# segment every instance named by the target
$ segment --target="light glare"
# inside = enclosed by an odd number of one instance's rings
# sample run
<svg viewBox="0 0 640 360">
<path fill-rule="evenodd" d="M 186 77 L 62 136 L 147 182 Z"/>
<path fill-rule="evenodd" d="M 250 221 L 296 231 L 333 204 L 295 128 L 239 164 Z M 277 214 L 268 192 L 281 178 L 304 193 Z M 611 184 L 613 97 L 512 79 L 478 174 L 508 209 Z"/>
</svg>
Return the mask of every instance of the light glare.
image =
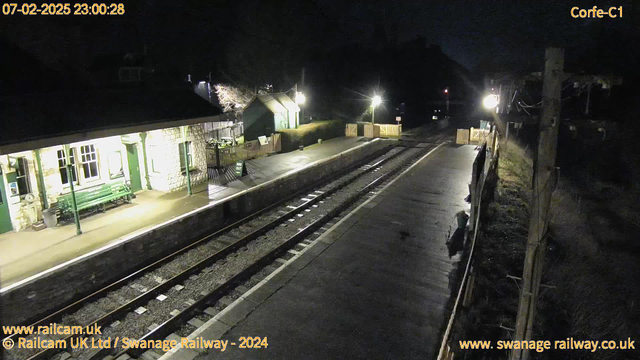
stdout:
<svg viewBox="0 0 640 360">
<path fill-rule="evenodd" d="M 487 109 L 491 109 L 497 107 L 498 103 L 498 96 L 493 94 L 486 96 L 483 100 L 483 106 Z"/>
<path fill-rule="evenodd" d="M 381 104 L 382 100 L 380 96 L 379 95 L 375 95 L 372 99 L 372 107 L 374 107 L 374 108 Z"/>
<path fill-rule="evenodd" d="M 304 94 L 300 92 L 297 92 L 295 98 L 295 102 L 298 104 L 304 104 L 306 100 L 306 98 Z"/>
</svg>

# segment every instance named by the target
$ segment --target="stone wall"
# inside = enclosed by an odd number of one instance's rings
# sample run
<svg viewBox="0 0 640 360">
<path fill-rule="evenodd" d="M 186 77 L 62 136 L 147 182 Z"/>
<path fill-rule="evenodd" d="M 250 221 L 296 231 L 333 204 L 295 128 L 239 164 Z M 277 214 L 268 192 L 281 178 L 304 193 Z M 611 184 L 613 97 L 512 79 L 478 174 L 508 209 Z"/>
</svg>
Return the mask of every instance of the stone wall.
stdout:
<svg viewBox="0 0 640 360">
<path fill-rule="evenodd" d="M 316 162 L 294 172 L 286 174 L 233 196 L 220 203 L 208 205 L 200 209 L 154 227 L 145 232 L 129 238 L 125 237 L 120 242 L 74 260 L 60 267 L 35 277 L 26 282 L 10 286 L 0 293 L 0 300 L 3 310 L 2 324 L 16 324 L 31 320 L 37 316 L 79 299 L 164 256 L 230 223 L 287 197 L 295 192 L 311 186 L 328 177 L 347 169 L 363 159 L 386 147 L 390 146 L 392 142 L 377 140 L 362 145 L 337 155 Z"/>
<path fill-rule="evenodd" d="M 150 180 L 151 185 L 153 189 L 164 191 L 174 191 L 182 189 L 187 186 L 187 181 L 186 174 L 181 171 L 180 166 L 180 154 L 179 147 L 184 142 L 181 129 L 176 127 L 149 132 L 147 141 L 148 161 Z M 191 141 L 192 157 L 193 164 L 190 171 L 191 183 L 193 185 L 207 181 L 206 145 L 204 135 L 203 124 L 190 125 L 187 134 L 187 141 Z"/>
</svg>

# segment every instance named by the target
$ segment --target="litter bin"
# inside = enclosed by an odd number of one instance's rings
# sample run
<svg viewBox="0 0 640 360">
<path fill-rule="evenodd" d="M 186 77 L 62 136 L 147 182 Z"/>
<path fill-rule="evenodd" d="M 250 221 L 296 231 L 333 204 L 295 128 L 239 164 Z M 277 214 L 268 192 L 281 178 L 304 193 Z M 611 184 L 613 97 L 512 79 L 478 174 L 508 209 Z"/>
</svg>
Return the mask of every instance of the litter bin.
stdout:
<svg viewBox="0 0 640 360">
<path fill-rule="evenodd" d="M 49 208 L 42 211 L 43 215 L 44 222 L 47 228 L 52 228 L 57 226 L 57 220 L 56 211 L 53 209 Z"/>
<path fill-rule="evenodd" d="M 456 216 L 459 230 L 460 229 L 464 229 L 466 226 L 469 217 L 464 210 L 460 211 L 461 212 L 456 213 Z"/>
</svg>

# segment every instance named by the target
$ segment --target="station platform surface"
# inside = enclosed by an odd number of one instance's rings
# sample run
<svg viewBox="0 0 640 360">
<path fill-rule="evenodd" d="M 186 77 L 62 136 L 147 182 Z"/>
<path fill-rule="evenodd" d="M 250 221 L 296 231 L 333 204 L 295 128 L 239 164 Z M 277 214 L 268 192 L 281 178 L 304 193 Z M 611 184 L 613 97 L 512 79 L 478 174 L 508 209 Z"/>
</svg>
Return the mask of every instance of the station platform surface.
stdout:
<svg viewBox="0 0 640 360">
<path fill-rule="evenodd" d="M 455 214 L 461 210 L 470 211 L 466 201 L 473 163 L 476 153 L 475 146 L 446 144 L 441 146 L 372 198 L 357 208 L 317 239 L 309 249 L 292 262 L 254 294 L 242 300 L 248 302 L 259 297 L 260 301 L 245 305 L 239 304 L 212 324 L 212 329 L 202 329 L 202 335 L 217 333 L 224 340 L 236 343 L 225 351 L 213 350 L 199 355 L 192 350 L 181 349 L 172 355 L 172 359 L 254 359 L 436 359 L 441 336 L 448 320 L 447 303 L 456 298 L 457 290 L 452 282 L 457 266 L 462 266 L 459 252 L 451 249 L 448 240 L 465 232 L 457 229 Z M 268 338 L 268 347 L 264 349 L 241 349 L 237 347 L 240 337 Z"/>
<path fill-rule="evenodd" d="M 186 189 L 169 193 L 152 190 L 146 190 L 136 193 L 136 198 L 129 204 L 120 205 L 105 212 L 82 217 L 81 222 L 83 234 L 77 236 L 74 222 L 63 225 L 38 231 L 29 230 L 0 234 L 0 289 L 40 272 L 117 241 L 122 237 L 137 232 L 141 232 L 153 226 L 199 208 L 213 202 L 218 202 L 239 192 L 268 181 L 313 162 L 335 155 L 365 143 L 362 137 L 342 137 L 305 147 L 303 151 L 295 151 L 246 161 L 248 175 L 237 179 L 233 174 L 233 169 L 227 169 L 226 173 L 215 176 L 208 182 L 193 187 L 191 196 L 186 196 Z"/>
</svg>

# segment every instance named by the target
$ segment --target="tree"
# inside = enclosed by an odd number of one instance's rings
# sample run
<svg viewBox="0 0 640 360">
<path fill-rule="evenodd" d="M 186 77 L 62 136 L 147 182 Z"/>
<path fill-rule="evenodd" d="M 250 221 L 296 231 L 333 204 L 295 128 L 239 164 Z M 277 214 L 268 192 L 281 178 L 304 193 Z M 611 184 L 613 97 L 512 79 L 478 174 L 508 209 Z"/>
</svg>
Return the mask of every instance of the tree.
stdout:
<svg viewBox="0 0 640 360">
<path fill-rule="evenodd" d="M 220 104 L 223 108 L 224 113 L 233 111 L 237 114 L 242 112 L 255 95 L 252 91 L 246 88 L 223 84 L 216 84 L 214 88 Z"/>
</svg>

